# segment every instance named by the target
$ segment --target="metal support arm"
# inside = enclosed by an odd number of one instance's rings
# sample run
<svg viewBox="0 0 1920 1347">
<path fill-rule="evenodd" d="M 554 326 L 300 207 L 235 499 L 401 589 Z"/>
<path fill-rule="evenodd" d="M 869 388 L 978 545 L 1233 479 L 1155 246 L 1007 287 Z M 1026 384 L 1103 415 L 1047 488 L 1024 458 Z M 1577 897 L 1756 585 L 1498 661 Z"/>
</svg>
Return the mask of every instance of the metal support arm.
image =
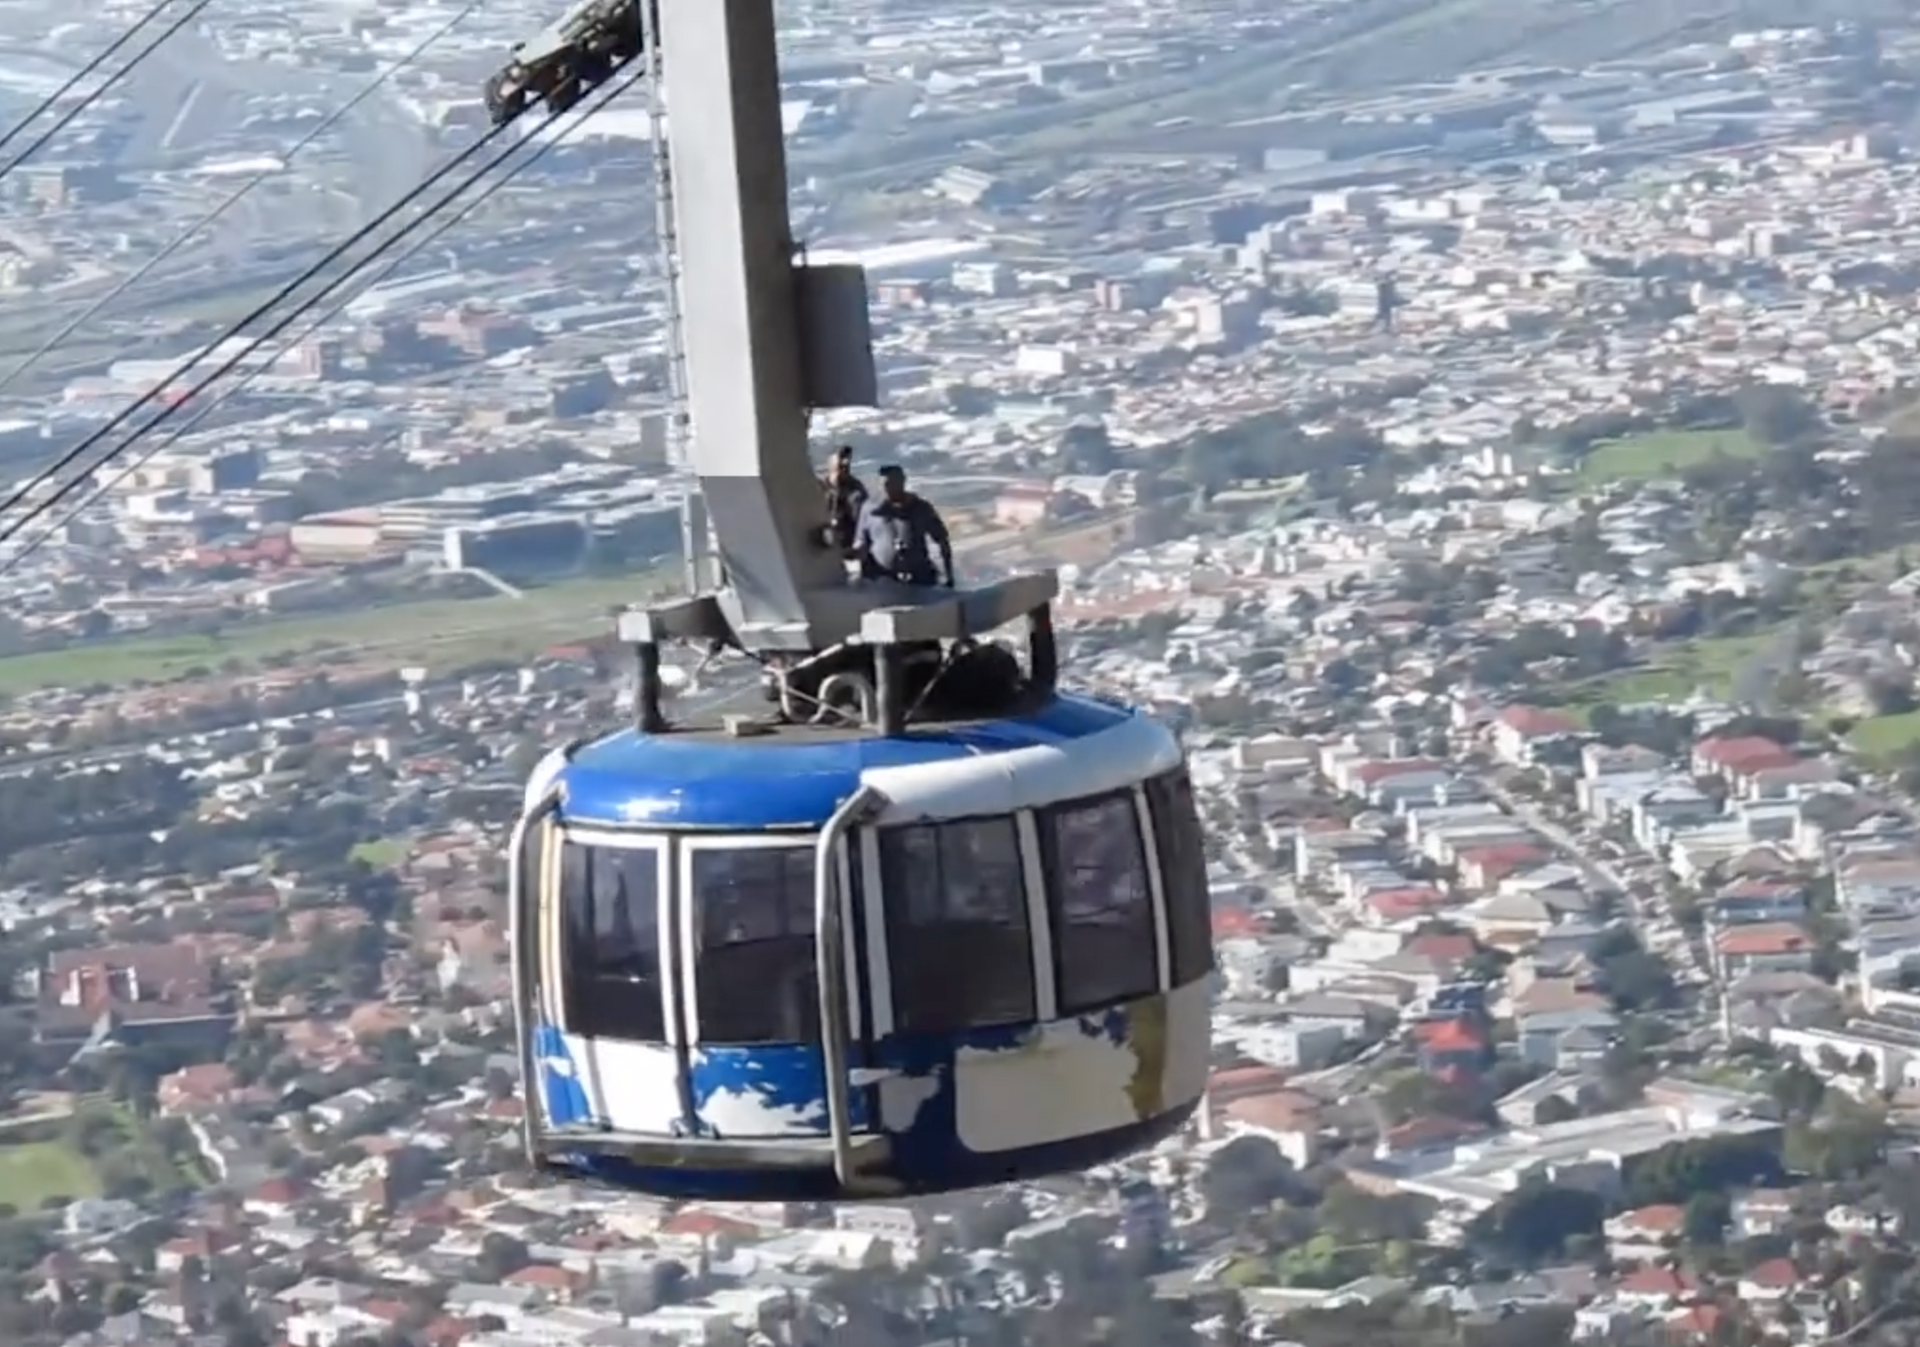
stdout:
<svg viewBox="0 0 1920 1347">
<path fill-rule="evenodd" d="M 863 785 L 836 810 L 819 835 L 816 848 L 815 903 L 815 938 L 823 1064 L 835 1177 L 844 1191 L 858 1187 L 851 1119 L 851 1031 L 849 1023 L 850 986 L 844 951 L 846 894 L 840 880 L 839 851 L 851 830 L 885 806 L 885 797 L 874 787 Z"/>
<path fill-rule="evenodd" d="M 516 1044 L 522 1089 L 522 1142 L 530 1165 L 543 1167 L 544 1100 L 534 1039 L 534 1023 L 540 1002 L 539 979 L 539 883 L 529 883 L 527 862 L 529 841 L 559 809 L 561 797 L 557 790 L 550 792 L 516 822 L 508 845 L 511 972 L 515 1006 Z"/>
</svg>

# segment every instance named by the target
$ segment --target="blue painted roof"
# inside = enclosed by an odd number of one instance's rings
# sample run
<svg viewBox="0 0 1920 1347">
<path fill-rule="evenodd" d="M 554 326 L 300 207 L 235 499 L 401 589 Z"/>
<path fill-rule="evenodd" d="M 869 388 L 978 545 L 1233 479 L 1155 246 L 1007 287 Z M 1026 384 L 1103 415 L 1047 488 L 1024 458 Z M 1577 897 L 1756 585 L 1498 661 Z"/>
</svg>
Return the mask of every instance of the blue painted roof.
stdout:
<svg viewBox="0 0 1920 1347">
<path fill-rule="evenodd" d="M 1071 741 L 1114 727 L 1137 713 L 1087 698 L 1061 696 L 1031 716 L 916 732 L 900 737 L 728 741 L 674 734 L 649 736 L 628 729 L 583 746 L 558 775 L 564 786 L 562 816 L 576 822 L 742 830 L 820 827 L 856 787 L 863 769 L 922 765 Z"/>
</svg>

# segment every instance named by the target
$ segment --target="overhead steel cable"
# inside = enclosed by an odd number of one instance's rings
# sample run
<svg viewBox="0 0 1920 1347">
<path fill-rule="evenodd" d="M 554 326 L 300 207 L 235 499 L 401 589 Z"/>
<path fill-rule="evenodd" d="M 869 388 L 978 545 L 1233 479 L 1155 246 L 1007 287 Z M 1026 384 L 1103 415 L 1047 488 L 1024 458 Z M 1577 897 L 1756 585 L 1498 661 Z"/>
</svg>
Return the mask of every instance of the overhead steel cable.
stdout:
<svg viewBox="0 0 1920 1347">
<path fill-rule="evenodd" d="M 322 313 L 198 409 L 185 423 L 170 430 L 165 436 L 149 446 L 32 537 L 15 554 L 0 560 L 0 576 L 8 573 L 53 539 L 85 510 L 132 477 L 152 459 L 188 435 L 306 339 L 332 322 L 359 297 L 377 288 L 409 262 L 463 222 L 501 190 L 573 135 L 599 107 L 624 87 L 613 88 L 554 137 L 545 140 L 526 159 L 509 167 L 504 176 L 486 185 L 481 192 L 409 245 Z M 0 533 L 0 545 L 14 537 L 16 530 Z M 507 153 L 515 153 L 527 143 L 524 138 Z"/>
<path fill-rule="evenodd" d="M 212 0 L 195 0 L 130 59 L 52 123 L 46 130 L 34 138 L 29 144 L 0 167 L 0 181 L 4 179 L 87 110 L 115 85 L 152 55 L 155 51 L 194 19 L 210 4 Z M 144 19 L 125 35 L 130 37 L 148 20 Z"/>
<path fill-rule="evenodd" d="M 62 345 L 83 326 L 129 292 L 268 179 L 281 172 L 285 164 L 324 136 L 402 71 L 412 66 L 421 56 L 479 8 L 480 0 L 471 0 L 456 15 L 388 67 L 341 106 L 302 136 L 282 157 L 282 163 L 255 174 L 130 274 L 74 317 L 0 379 L 0 394 Z"/>
<path fill-rule="evenodd" d="M 206 345 L 175 367 L 163 380 L 20 486 L 0 506 L 0 519 L 4 519 L 39 488 L 50 482 L 56 483 L 55 500 L 64 489 L 56 479 L 79 463 L 81 475 L 96 470 L 102 464 L 84 464 L 87 454 L 162 395 L 177 380 L 191 374 L 245 328 L 269 316 L 294 294 L 420 199 L 463 164 L 491 144 L 509 125 L 503 124 L 487 131 L 364 225 L 351 234 Z M 312 297 L 296 306 L 281 324 L 281 328 L 318 300 Z M 0 543 L 11 538 L 18 530 L 10 526 L 0 533 Z"/>
<path fill-rule="evenodd" d="M 387 252 L 440 213 L 483 178 L 541 134 L 538 127 L 472 172 L 417 216 L 250 341 L 247 345 L 189 388 L 181 401 L 164 404 L 145 422 L 30 508 L 18 521 L 0 530 L 0 546 L 9 543 L 85 484 L 90 476 L 114 463 L 146 435 L 243 363 L 337 290 L 353 281 Z M 455 213 L 417 240 L 376 275 L 324 314 L 318 321 L 283 346 L 270 361 L 336 315 L 359 294 L 372 287 L 463 220 L 484 201 L 569 136 L 602 107 L 644 77 L 644 70 L 617 84 L 611 84 L 564 129 Z M 0 576 L 10 572 L 49 541 L 86 506 L 127 477 L 263 371 L 269 362 L 261 362 L 188 423 L 30 539 L 22 548 L 0 562 Z M 373 223 L 383 223 L 408 202 L 505 130 L 504 124 L 475 142 Z M 127 416 L 158 395 L 157 389 L 67 454 L 62 464 L 70 464 Z M 287 287 L 287 294 L 310 277 L 305 274 Z M 204 354 L 175 372 L 176 376 L 204 358 Z M 543 126 L 560 119 L 556 116 L 547 118 Z"/>
<path fill-rule="evenodd" d="M 78 86 L 97 71 L 137 37 L 141 30 L 160 16 L 174 0 L 158 0 L 145 13 L 111 43 L 73 74 L 0 137 L 0 152 L 4 150 L 23 134 L 37 120 L 55 107 Z"/>
</svg>

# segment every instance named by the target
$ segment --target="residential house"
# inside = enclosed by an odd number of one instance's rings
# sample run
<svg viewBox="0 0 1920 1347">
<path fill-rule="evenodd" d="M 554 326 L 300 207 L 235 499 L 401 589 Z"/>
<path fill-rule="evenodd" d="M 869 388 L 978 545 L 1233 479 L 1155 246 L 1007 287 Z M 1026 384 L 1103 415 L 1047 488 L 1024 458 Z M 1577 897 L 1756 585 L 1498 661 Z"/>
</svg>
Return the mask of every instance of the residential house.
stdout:
<svg viewBox="0 0 1920 1347">
<path fill-rule="evenodd" d="M 1766 1260 L 1747 1270 L 1737 1283 L 1740 1300 L 1746 1305 L 1777 1304 L 1786 1300 L 1806 1284 L 1806 1278 L 1788 1257 L 1781 1257 Z"/>
<path fill-rule="evenodd" d="M 1804 884 L 1790 879 L 1740 879 L 1717 890 L 1707 902 L 1710 919 L 1717 924 L 1727 926 L 1803 921 L 1807 913 L 1807 891 Z"/>
<path fill-rule="evenodd" d="M 1702 738 L 1694 747 L 1689 764 L 1695 777 L 1720 779 L 1737 793 L 1743 793 L 1756 774 L 1793 765 L 1800 760 L 1794 751 L 1768 739 L 1756 736 L 1731 736 Z"/>
<path fill-rule="evenodd" d="M 1788 921 L 1734 926 L 1718 931 L 1712 941 L 1714 959 L 1722 980 L 1730 980 L 1754 973 L 1775 972 L 1806 972 L 1812 968 L 1818 946 L 1803 927 Z"/>
<path fill-rule="evenodd" d="M 1485 893 L 1510 877 L 1545 863 L 1551 858 L 1551 851 L 1534 841 L 1514 841 L 1463 849 L 1456 854 L 1455 860 L 1463 887 Z"/>
<path fill-rule="evenodd" d="M 1495 717 L 1491 732 L 1491 741 L 1495 752 L 1507 762 L 1517 766 L 1527 766 L 1535 762 L 1539 751 L 1548 744 L 1564 741 L 1581 733 L 1582 727 L 1579 721 L 1569 713 L 1555 709 L 1514 705 L 1503 708 Z"/>
<path fill-rule="evenodd" d="M 1686 1212 L 1682 1205 L 1658 1204 L 1626 1211 L 1607 1220 L 1603 1226 L 1611 1256 L 1619 1262 L 1652 1262 L 1668 1256 L 1681 1240 L 1685 1230 Z"/>
<path fill-rule="evenodd" d="M 1824 1215 L 1826 1225 L 1838 1234 L 1854 1237 L 1878 1239 L 1896 1237 L 1902 1233 L 1903 1221 L 1898 1211 L 1880 1200 L 1868 1200 L 1859 1203 L 1841 1204 L 1829 1208 Z"/>
<path fill-rule="evenodd" d="M 1450 1017 L 1419 1022 L 1413 1027 L 1422 1069 L 1435 1074 L 1478 1073 L 1487 1066 L 1491 1056 L 1491 1050 L 1487 1036 L 1480 1024 L 1467 1017 Z"/>
<path fill-rule="evenodd" d="M 1495 1102 L 1495 1111 L 1507 1125 L 1514 1128 L 1533 1128 L 1552 1120 L 1553 1113 L 1565 1116 L 1568 1109 L 1578 1110 L 1596 1094 L 1594 1080 L 1583 1073 L 1555 1071 L 1520 1086 Z"/>
<path fill-rule="evenodd" d="M 1689 783 L 1676 780 L 1649 791 L 1635 800 L 1630 811 L 1631 832 L 1637 845 L 1650 852 L 1657 852 L 1667 846 L 1676 831 L 1719 819 L 1724 813 L 1722 803 Z"/>
<path fill-rule="evenodd" d="M 1760 766 L 1742 772 L 1737 791 L 1742 799 L 1753 801 L 1795 801 L 1843 786 L 1838 767 L 1831 761 L 1821 758 L 1804 758 L 1774 766 Z"/>
<path fill-rule="evenodd" d="M 1602 1005 L 1595 1008 L 1576 1008 L 1527 1014 L 1516 1020 L 1517 1050 L 1522 1059 L 1549 1070 L 1577 1070 L 1597 1065 L 1617 1038 L 1618 1019 Z"/>
</svg>

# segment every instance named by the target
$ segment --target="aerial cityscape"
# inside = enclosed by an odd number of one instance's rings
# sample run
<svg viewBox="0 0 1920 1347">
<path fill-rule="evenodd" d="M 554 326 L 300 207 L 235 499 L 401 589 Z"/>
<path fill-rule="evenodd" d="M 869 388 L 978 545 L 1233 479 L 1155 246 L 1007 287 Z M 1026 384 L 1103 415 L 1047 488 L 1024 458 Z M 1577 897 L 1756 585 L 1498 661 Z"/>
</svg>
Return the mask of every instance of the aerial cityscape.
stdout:
<svg viewBox="0 0 1920 1347">
<path fill-rule="evenodd" d="M 1062 761 L 1081 752 L 1080 806 L 1116 800 L 1127 844 L 1020 795 L 1011 766 L 997 804 L 916 813 L 885 796 L 787 848 L 808 866 L 764 883 L 803 916 L 757 944 L 689 898 L 716 841 L 614 838 L 616 823 L 708 827 L 718 809 L 774 856 L 792 781 L 701 795 L 693 754 L 822 754 L 765 725 L 764 688 L 724 642 L 629 635 L 629 611 L 708 587 L 746 541 L 705 532 L 728 511 L 680 346 L 673 73 L 643 59 L 501 115 L 564 5 L 118 1 L 85 16 L 22 0 L 0 23 L 0 1347 L 1792 1347 L 1920 1342 L 1920 13 L 1897 0 L 1079 0 L 1045 9 L 901 0 L 775 0 L 793 239 L 804 267 L 865 272 L 877 406 L 805 402 L 830 562 L 867 582 L 1026 594 L 1057 573 L 1019 675 L 1050 704 L 1026 722 Z M 701 1124 L 653 1151 L 858 1131 L 953 1137 L 1008 1159 L 860 1202 L 736 1185 L 707 1173 L 651 1192 L 637 1169 L 551 1164 L 536 1142 L 598 1108 Z M 805 1054 L 821 1082 L 849 1043 L 857 1060 L 810 1118 L 755 1131 L 774 1086 L 710 1090 L 735 1043 L 747 1070 Z M 690 779 L 671 801 L 622 794 L 661 698 L 676 723 L 719 725 L 678 770 Z M 576 950 L 570 893 L 601 887 L 646 913 L 645 932 L 611 931 L 587 899 L 588 940 L 627 943 L 561 980 L 554 949 Z M 1072 884 L 1133 889 L 1145 927 L 1075 926 Z M 1062 1117 L 1106 1094 L 1133 1134 L 1091 1159 Z M 886 724 L 891 673 L 794 694 L 828 720 L 866 695 Z M 1089 745 L 1130 742 L 1150 765 L 1113 791 Z M 941 1070 L 888 1056 L 938 1031 L 958 1045 Z M 855 957 L 837 1024 L 830 931 Z M 890 782 L 948 767 L 863 760 Z M 1009 961 L 986 908 L 1018 909 Z"/>
</svg>

